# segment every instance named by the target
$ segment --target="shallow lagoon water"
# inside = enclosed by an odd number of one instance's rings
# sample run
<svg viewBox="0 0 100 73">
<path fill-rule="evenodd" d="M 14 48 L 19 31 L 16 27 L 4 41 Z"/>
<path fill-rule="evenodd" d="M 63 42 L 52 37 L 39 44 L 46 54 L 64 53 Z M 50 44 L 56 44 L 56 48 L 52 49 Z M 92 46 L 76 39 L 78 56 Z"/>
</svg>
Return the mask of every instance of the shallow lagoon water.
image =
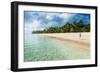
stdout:
<svg viewBox="0 0 100 73">
<path fill-rule="evenodd" d="M 89 50 L 87 50 L 83 48 L 72 48 L 71 46 L 69 47 L 68 41 L 64 41 L 68 43 L 67 44 L 63 44 L 61 40 L 59 42 L 59 39 L 57 39 L 45 36 L 36 34 L 26 34 L 24 40 L 24 60 L 25 62 L 38 61 L 45 61 L 60 60 L 65 60 L 80 59 L 86 59 L 90 58 L 90 55 Z"/>
</svg>

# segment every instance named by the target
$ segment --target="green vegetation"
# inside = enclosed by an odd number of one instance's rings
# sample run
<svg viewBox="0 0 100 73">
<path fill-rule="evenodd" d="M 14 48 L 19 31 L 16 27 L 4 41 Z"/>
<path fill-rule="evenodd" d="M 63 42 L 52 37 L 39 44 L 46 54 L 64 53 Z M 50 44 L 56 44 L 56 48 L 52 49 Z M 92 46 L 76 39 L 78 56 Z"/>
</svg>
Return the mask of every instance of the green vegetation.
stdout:
<svg viewBox="0 0 100 73">
<path fill-rule="evenodd" d="M 68 23 L 68 22 L 64 25 L 60 27 L 52 27 L 46 28 L 42 31 L 34 31 L 31 33 L 60 33 L 73 32 L 90 32 L 90 24 L 84 24 L 82 20 L 81 20 L 78 22 Z"/>
</svg>

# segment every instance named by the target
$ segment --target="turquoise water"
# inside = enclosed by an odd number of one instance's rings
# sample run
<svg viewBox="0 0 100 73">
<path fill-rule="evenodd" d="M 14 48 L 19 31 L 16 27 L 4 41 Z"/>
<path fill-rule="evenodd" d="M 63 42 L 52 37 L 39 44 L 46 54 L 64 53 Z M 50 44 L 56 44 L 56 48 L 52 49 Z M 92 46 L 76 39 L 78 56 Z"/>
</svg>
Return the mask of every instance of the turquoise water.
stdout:
<svg viewBox="0 0 100 73">
<path fill-rule="evenodd" d="M 90 58 L 90 55 L 89 50 L 87 50 L 83 48 L 72 48 L 71 46 L 69 47 L 68 41 L 63 41 L 58 39 L 52 38 L 46 36 L 35 34 L 27 34 L 25 35 L 24 46 L 24 60 L 25 62 L 38 61 L 45 61 L 60 60 L 64 60 L 79 59 L 86 59 Z"/>
</svg>

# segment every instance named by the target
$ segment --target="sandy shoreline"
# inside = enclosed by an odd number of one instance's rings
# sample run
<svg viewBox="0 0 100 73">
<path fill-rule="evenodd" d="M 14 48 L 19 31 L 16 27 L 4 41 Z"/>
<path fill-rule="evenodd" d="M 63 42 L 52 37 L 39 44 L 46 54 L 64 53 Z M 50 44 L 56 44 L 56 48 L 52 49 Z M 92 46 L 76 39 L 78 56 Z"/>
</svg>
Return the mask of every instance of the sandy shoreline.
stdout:
<svg viewBox="0 0 100 73">
<path fill-rule="evenodd" d="M 37 34 L 40 35 L 46 36 L 57 39 L 64 41 L 68 41 L 68 42 L 73 44 L 74 47 L 84 48 L 89 49 L 90 47 L 90 32 L 86 32 L 88 33 L 47 33 Z"/>
</svg>

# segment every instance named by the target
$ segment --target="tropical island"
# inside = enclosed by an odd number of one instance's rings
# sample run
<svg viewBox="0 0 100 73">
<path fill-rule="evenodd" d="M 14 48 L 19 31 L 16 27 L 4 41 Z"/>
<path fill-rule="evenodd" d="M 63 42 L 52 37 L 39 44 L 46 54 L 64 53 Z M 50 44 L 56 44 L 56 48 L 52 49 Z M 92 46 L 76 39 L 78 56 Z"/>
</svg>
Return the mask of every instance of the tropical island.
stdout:
<svg viewBox="0 0 100 73">
<path fill-rule="evenodd" d="M 68 22 L 62 26 L 49 27 L 44 29 L 45 30 L 42 30 L 32 31 L 32 34 L 36 34 L 46 36 L 53 38 L 59 39 L 62 40 L 70 41 L 82 44 L 82 45 L 86 44 L 84 45 L 89 47 L 90 45 L 90 24 L 87 24 L 85 23 L 81 20 L 77 22 L 75 21 L 71 23 Z"/>
<path fill-rule="evenodd" d="M 90 24 L 86 24 L 82 22 L 84 21 L 81 20 L 77 22 L 73 21 L 75 22 L 71 23 L 68 22 L 62 26 L 58 27 L 59 26 L 54 27 L 50 27 L 46 28 L 43 30 L 32 31 L 32 33 L 62 33 L 75 32 L 90 32 Z"/>
</svg>

